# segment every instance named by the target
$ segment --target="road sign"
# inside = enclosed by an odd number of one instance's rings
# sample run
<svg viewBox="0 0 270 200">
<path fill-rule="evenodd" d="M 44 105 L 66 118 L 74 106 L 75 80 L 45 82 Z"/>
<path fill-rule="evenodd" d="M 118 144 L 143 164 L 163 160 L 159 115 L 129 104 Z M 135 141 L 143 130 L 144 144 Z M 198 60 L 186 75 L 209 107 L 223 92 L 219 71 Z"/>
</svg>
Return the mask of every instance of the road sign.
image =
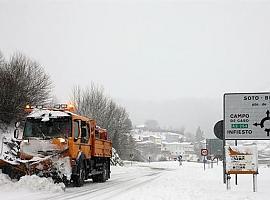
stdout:
<svg viewBox="0 0 270 200">
<path fill-rule="evenodd" d="M 208 154 L 208 150 L 206 149 L 201 149 L 201 155 L 203 156 L 207 156 Z"/>
<path fill-rule="evenodd" d="M 206 139 L 206 149 L 207 149 L 209 154 L 212 155 L 214 155 L 214 157 L 222 158 L 223 150 L 223 144 L 222 140 L 218 139 Z"/>
<path fill-rule="evenodd" d="M 235 140 L 270 140 L 270 93 L 232 93 L 230 94 L 224 94 L 224 129 L 225 139 L 228 140 L 232 139 Z"/>
<path fill-rule="evenodd" d="M 222 140 L 223 140 L 223 120 L 221 120 L 217 122 L 214 127 L 214 133 L 216 137 Z"/>
<path fill-rule="evenodd" d="M 253 145 L 249 146 L 225 146 L 226 162 L 226 173 L 229 174 L 257 174 L 258 172 L 258 160 L 257 149 L 256 145 Z"/>
</svg>

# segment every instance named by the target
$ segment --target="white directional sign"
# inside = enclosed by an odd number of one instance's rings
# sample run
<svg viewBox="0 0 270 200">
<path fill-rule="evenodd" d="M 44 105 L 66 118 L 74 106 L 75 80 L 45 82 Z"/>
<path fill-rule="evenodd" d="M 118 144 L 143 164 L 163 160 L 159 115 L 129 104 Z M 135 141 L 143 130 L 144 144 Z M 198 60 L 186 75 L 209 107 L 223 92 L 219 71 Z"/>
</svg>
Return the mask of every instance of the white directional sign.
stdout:
<svg viewBox="0 0 270 200">
<path fill-rule="evenodd" d="M 255 140 L 259 140 L 261 139 L 266 140 L 270 140 L 270 93 L 233 93 L 229 94 L 224 94 L 224 131 L 225 139 L 231 139 L 248 140 L 250 139 Z"/>
</svg>

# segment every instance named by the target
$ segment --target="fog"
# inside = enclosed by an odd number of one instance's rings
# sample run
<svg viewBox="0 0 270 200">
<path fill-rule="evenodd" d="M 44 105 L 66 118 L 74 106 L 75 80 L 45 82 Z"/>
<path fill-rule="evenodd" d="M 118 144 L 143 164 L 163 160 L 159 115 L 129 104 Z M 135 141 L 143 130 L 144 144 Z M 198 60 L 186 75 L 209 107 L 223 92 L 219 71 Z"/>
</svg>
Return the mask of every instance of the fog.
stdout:
<svg viewBox="0 0 270 200">
<path fill-rule="evenodd" d="M 126 107 L 134 124 L 141 124 L 147 119 L 156 119 L 162 127 L 185 127 L 187 131 L 195 132 L 196 127 L 201 126 L 206 133 L 212 132 L 214 123 L 222 118 L 222 100 L 224 92 L 262 92 L 269 91 L 270 54 L 270 31 L 269 27 L 270 17 L 270 3 L 266 1 L 251 0 L 247 1 L 211 0 L 114 0 L 46 0 L 42 1 L 28 0 L 19 1 L 7 0 L 0 0 L 0 49 L 6 57 L 18 51 L 38 61 L 50 75 L 54 84 L 54 93 L 61 102 L 68 101 L 73 85 L 86 86 L 93 82 L 103 86 L 107 94 Z"/>
</svg>

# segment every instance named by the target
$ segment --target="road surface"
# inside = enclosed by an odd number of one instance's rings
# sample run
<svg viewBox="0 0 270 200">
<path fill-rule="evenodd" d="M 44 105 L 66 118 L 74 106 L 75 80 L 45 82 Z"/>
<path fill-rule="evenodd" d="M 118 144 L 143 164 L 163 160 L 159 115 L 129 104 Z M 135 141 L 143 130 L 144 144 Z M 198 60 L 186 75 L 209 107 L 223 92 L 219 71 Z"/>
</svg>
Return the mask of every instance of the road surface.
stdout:
<svg viewBox="0 0 270 200">
<path fill-rule="evenodd" d="M 60 186 L 50 183 L 41 182 L 47 179 L 36 177 L 33 183 L 31 177 L 25 182 L 11 182 L 2 175 L 0 178 L 0 193 L 1 199 L 8 200 L 13 200 L 17 199 L 24 200 L 48 199 L 53 200 L 61 200 L 65 199 L 80 200 L 88 199 L 101 200 L 171 200 L 179 199 L 194 200 L 255 200 L 260 199 L 265 200 L 269 198 L 270 168 L 264 165 L 259 167 L 258 184 L 258 192 L 254 193 L 252 190 L 252 176 L 248 175 L 238 176 L 238 186 L 234 186 L 234 176 L 232 176 L 231 185 L 231 190 L 227 191 L 225 185 L 223 184 L 222 165 L 214 164 L 213 168 L 208 164 L 204 172 L 202 163 L 183 162 L 181 167 L 177 161 L 167 161 L 169 162 L 137 163 L 132 165 L 128 164 L 124 167 L 112 167 L 111 179 L 103 183 L 93 183 L 91 180 L 87 181 L 83 187 L 68 187 L 65 191 L 54 189 Z"/>
<path fill-rule="evenodd" d="M 169 169 L 151 166 L 151 164 L 145 164 L 140 166 L 138 171 L 138 166 L 134 167 L 129 167 L 124 170 L 118 167 L 112 169 L 111 179 L 110 179 L 104 183 L 93 183 L 92 180 L 88 180 L 83 187 L 78 188 L 74 187 L 68 187 L 64 193 L 50 196 L 42 197 L 41 199 L 55 200 L 55 199 L 59 200 L 66 199 L 91 199 L 100 200 L 117 199 L 117 196 L 122 194 L 125 192 L 143 187 L 145 184 L 149 184 L 159 177 L 163 173 L 174 169 Z"/>
</svg>

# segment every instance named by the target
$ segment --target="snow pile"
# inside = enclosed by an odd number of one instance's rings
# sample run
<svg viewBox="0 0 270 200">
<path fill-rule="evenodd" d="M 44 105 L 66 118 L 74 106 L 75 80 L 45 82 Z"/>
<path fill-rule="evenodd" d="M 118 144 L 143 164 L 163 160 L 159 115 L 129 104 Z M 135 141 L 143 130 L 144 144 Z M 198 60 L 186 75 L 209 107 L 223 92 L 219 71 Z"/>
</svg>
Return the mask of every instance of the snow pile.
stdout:
<svg viewBox="0 0 270 200">
<path fill-rule="evenodd" d="M 2 134 L 4 135 L 0 135 L 0 159 L 6 160 L 8 162 L 12 164 L 16 164 L 17 155 L 19 150 L 19 141 L 15 139 L 10 137 L 10 134 Z"/>
<path fill-rule="evenodd" d="M 111 165 L 116 166 L 123 166 L 124 164 L 120 157 L 119 156 L 114 148 L 112 148 L 112 152 Z"/>
<path fill-rule="evenodd" d="M 70 161 L 70 158 L 68 157 L 58 158 L 57 156 L 57 159 L 53 160 L 53 167 L 56 168 L 57 171 L 59 176 L 62 178 L 66 177 L 67 180 L 70 180 L 71 179 L 72 169 Z"/>
<path fill-rule="evenodd" d="M 0 185 L 1 189 L 4 185 L 9 185 L 11 182 L 12 184 L 11 180 L 8 175 L 4 174 L 1 172 L 0 173 Z"/>
<path fill-rule="evenodd" d="M 51 178 L 42 178 L 35 175 L 29 176 L 24 176 L 18 181 L 11 180 L 8 175 L 4 174 L 0 172 L 0 193 L 2 189 L 4 191 L 15 190 L 25 190 L 29 191 L 34 192 L 44 191 L 53 193 L 56 192 L 61 192 L 65 191 L 65 186 L 63 183 L 55 184 Z"/>
<path fill-rule="evenodd" d="M 51 178 L 42 178 L 35 175 L 31 175 L 33 176 L 23 176 L 19 181 L 14 184 L 17 189 L 21 188 L 33 191 L 44 191 L 57 192 L 61 192 L 65 190 L 65 185 L 62 183 L 55 184 Z"/>
</svg>

